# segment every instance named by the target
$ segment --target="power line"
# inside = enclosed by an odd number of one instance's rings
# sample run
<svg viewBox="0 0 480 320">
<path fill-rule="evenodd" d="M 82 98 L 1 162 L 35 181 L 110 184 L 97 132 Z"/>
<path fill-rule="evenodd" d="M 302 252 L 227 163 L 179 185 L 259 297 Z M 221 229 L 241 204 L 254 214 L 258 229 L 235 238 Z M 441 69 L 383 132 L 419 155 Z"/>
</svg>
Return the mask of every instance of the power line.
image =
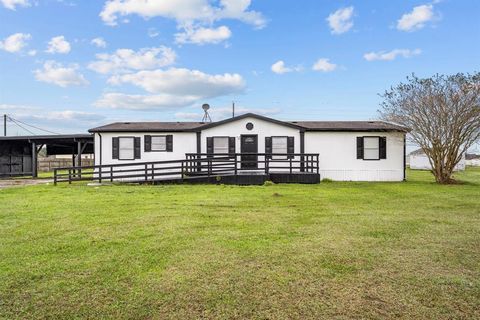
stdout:
<svg viewBox="0 0 480 320">
<path fill-rule="evenodd" d="M 59 133 L 48 130 L 32 125 L 29 124 L 17 119 L 14 119 L 10 116 L 8 116 L 9 119 L 15 122 L 18 122 L 30 127 L 49 133 L 54 134 L 59 134 Z M 32 131 L 26 130 L 30 132 Z"/>
<path fill-rule="evenodd" d="M 8 117 L 10 121 L 14 122 L 16 125 L 28 132 L 33 135 L 35 135 L 35 133 L 34 133 L 28 129 L 24 127 L 18 123 L 12 118 Z"/>
</svg>

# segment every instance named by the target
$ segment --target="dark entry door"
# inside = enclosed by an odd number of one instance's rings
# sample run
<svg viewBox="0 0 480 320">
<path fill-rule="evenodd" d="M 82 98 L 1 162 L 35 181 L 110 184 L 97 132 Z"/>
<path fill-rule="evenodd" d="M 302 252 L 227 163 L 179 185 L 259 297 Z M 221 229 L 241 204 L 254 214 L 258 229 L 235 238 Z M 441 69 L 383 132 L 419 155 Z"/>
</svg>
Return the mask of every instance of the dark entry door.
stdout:
<svg viewBox="0 0 480 320">
<path fill-rule="evenodd" d="M 257 152 L 258 154 L 258 139 L 257 135 L 241 135 L 241 152 L 242 154 L 241 159 L 242 163 L 241 164 L 241 168 L 246 169 L 255 169 L 258 167 L 257 163 L 258 159 Z"/>
</svg>

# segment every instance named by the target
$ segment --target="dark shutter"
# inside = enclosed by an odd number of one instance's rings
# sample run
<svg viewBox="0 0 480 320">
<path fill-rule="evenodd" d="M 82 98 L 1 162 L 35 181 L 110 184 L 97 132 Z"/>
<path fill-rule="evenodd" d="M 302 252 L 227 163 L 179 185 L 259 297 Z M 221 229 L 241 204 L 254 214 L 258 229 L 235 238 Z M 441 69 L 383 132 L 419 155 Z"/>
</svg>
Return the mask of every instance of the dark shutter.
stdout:
<svg viewBox="0 0 480 320">
<path fill-rule="evenodd" d="M 135 137 L 134 140 L 134 159 L 140 159 L 141 157 L 141 138 L 139 137 Z"/>
<path fill-rule="evenodd" d="M 294 144 L 294 137 L 287 137 L 287 153 L 292 155 L 289 155 L 288 158 L 291 159 L 294 157 L 293 154 L 295 153 Z"/>
<path fill-rule="evenodd" d="M 166 138 L 166 151 L 168 152 L 172 152 L 173 150 L 173 135 L 167 135 Z"/>
<path fill-rule="evenodd" d="M 379 137 L 379 158 L 382 159 L 386 159 L 386 137 Z"/>
<path fill-rule="evenodd" d="M 272 138 L 270 137 L 265 137 L 265 152 L 266 154 L 270 154 L 271 156 L 272 152 Z"/>
<path fill-rule="evenodd" d="M 207 154 L 208 156 L 212 156 L 214 151 L 213 141 L 213 137 L 207 137 L 206 141 L 207 143 Z"/>
<path fill-rule="evenodd" d="M 150 152 L 151 150 L 151 136 L 149 135 L 145 135 L 144 138 L 144 151 L 146 152 Z"/>
<path fill-rule="evenodd" d="M 236 150 L 235 141 L 235 137 L 229 137 L 229 141 L 228 145 L 229 149 L 229 156 L 234 158 Z"/>
<path fill-rule="evenodd" d="M 119 138 L 117 137 L 113 137 L 112 140 L 112 159 L 119 159 Z"/>
<path fill-rule="evenodd" d="M 364 157 L 364 142 L 363 137 L 357 137 L 356 139 L 357 159 L 363 159 Z"/>
</svg>

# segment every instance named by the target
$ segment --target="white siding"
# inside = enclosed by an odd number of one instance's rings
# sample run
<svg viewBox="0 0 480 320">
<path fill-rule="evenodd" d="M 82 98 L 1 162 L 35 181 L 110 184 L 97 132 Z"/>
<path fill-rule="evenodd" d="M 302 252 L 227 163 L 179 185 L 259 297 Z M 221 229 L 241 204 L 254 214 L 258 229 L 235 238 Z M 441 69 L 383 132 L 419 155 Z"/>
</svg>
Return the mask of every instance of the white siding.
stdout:
<svg viewBox="0 0 480 320">
<path fill-rule="evenodd" d="M 294 145 L 295 153 L 300 153 L 300 135 L 298 129 L 254 118 L 247 118 L 241 119 L 221 125 L 206 129 L 202 131 L 201 147 L 202 153 L 206 153 L 206 137 L 223 136 L 235 137 L 236 145 L 236 152 L 240 154 L 240 135 L 258 135 L 258 153 L 265 153 L 265 137 L 276 136 L 293 136 L 295 140 Z M 246 130 L 246 124 L 250 122 L 255 126 L 252 130 Z"/>
<path fill-rule="evenodd" d="M 377 133 L 359 132 L 305 132 L 305 153 L 318 153 L 321 179 L 326 178 L 341 181 L 402 181 L 404 172 L 403 161 L 403 148 L 404 134 L 396 132 L 381 132 Z M 363 136 L 385 136 L 387 139 L 387 155 L 386 159 L 376 160 L 364 160 L 356 158 L 356 138 Z"/>
<path fill-rule="evenodd" d="M 112 164 L 136 162 L 143 162 L 171 160 L 185 159 L 185 153 L 196 153 L 196 132 L 163 132 L 159 133 L 149 132 L 142 132 L 134 133 L 130 132 L 124 133 L 112 133 L 101 133 L 102 139 L 102 164 Z M 112 138 L 115 137 L 140 137 L 141 143 L 141 158 L 133 160 L 124 160 L 112 159 Z M 158 151 L 144 152 L 144 135 L 173 135 L 173 152 Z M 96 165 L 100 164 L 100 148 L 99 135 L 98 132 L 95 136 L 95 163 Z"/>
</svg>

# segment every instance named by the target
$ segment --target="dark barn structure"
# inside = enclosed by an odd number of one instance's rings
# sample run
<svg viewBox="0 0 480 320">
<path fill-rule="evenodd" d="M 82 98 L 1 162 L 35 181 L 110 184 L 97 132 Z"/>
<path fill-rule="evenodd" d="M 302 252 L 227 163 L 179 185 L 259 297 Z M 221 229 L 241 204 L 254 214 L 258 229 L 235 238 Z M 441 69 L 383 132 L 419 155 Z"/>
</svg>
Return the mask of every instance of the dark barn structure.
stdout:
<svg viewBox="0 0 480 320">
<path fill-rule="evenodd" d="M 72 166 L 81 166 L 81 154 L 94 154 L 94 142 L 93 135 L 87 134 L 72 134 L 70 135 L 44 135 L 22 136 L 14 136 L 0 137 L 0 177 L 30 176 L 34 177 L 38 177 L 37 164 L 38 154 L 44 146 L 48 155 L 72 155 Z"/>
</svg>

